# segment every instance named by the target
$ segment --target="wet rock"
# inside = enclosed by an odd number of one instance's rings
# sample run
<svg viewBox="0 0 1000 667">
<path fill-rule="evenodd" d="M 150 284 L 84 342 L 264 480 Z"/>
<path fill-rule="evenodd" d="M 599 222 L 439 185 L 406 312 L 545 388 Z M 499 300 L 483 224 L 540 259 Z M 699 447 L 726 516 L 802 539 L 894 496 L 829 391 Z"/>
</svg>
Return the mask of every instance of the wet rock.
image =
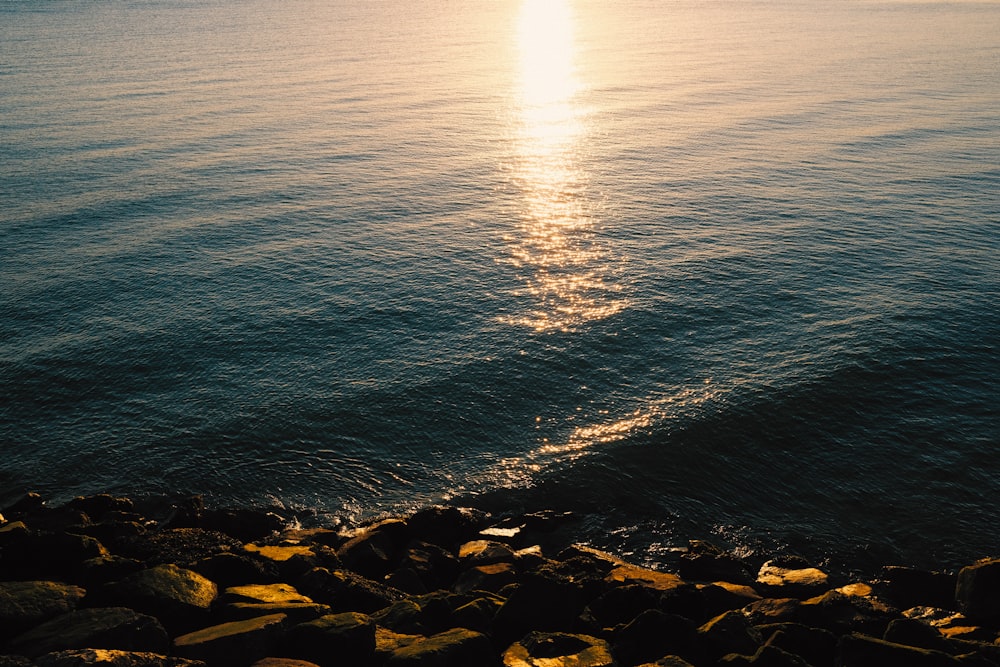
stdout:
<svg viewBox="0 0 1000 667">
<path fill-rule="evenodd" d="M 767 625 L 760 625 L 756 626 L 764 640 L 764 645 L 775 646 L 787 652 L 798 656 L 814 667 L 833 667 L 837 649 L 838 637 L 829 631 L 817 628 L 813 628 L 797 623 L 779 623 Z"/>
<path fill-rule="evenodd" d="M 11 520 L 16 520 L 39 510 L 44 507 L 45 502 L 42 496 L 35 492 L 28 492 L 13 504 L 3 510 L 4 514 Z"/>
<path fill-rule="evenodd" d="M 175 654 L 186 658 L 204 661 L 210 665 L 228 665 L 239 666 L 246 665 L 272 654 L 277 647 L 283 633 L 286 617 L 283 613 L 239 621 L 230 622 L 204 628 L 175 638 L 172 648 Z"/>
<path fill-rule="evenodd" d="M 885 596 L 888 601 L 902 609 L 920 606 L 951 608 L 955 607 L 955 594 L 958 576 L 951 574 L 897 566 L 890 566 L 883 569 L 880 584 L 880 594 Z"/>
<path fill-rule="evenodd" d="M 962 663 L 946 653 L 892 643 L 861 634 L 850 634 L 842 637 L 839 644 L 838 664 L 847 667 L 884 667 L 888 665 L 904 665 L 908 667 L 956 667 Z"/>
<path fill-rule="evenodd" d="M 410 517 L 407 522 L 410 531 L 410 535 L 418 539 L 436 544 L 450 550 L 456 550 L 459 545 L 474 538 L 485 525 L 488 520 L 488 515 L 476 509 L 439 506 L 432 506 L 418 512 Z"/>
<path fill-rule="evenodd" d="M 101 587 L 88 602 L 126 606 L 157 617 L 172 632 L 184 632 L 203 625 L 207 621 L 209 608 L 217 595 L 217 588 L 214 583 L 193 571 L 168 564 L 158 566 L 132 574 L 119 581 Z"/>
<path fill-rule="evenodd" d="M 1000 559 L 984 559 L 961 569 L 958 575 L 955 596 L 960 610 L 968 617 L 989 622 L 1000 620 Z"/>
<path fill-rule="evenodd" d="M 402 592 L 370 580 L 348 570 L 339 570 L 331 571 L 324 568 L 315 568 L 304 575 L 298 582 L 297 588 L 317 602 L 329 605 L 335 612 L 348 611 L 356 611 L 370 614 L 389 606 L 393 603 L 404 598 Z"/>
<path fill-rule="evenodd" d="M 189 568 L 197 562 L 221 553 L 227 553 L 242 550 L 242 543 L 234 538 L 217 531 L 210 531 L 199 528 L 174 528 L 151 532 L 121 541 L 116 544 L 116 552 L 120 555 L 140 560 L 150 565 L 173 564 Z"/>
<path fill-rule="evenodd" d="M 729 611 L 710 620 L 697 630 L 702 648 L 715 657 L 719 657 L 732 653 L 747 655 L 753 655 L 762 644 L 762 638 L 758 630 L 752 626 L 746 616 L 737 611 Z"/>
<path fill-rule="evenodd" d="M 95 521 L 100 521 L 109 513 L 116 512 L 133 513 L 135 504 L 129 498 L 113 496 L 109 494 L 98 494 L 90 496 L 74 498 L 66 504 L 67 508 L 83 512 Z"/>
<path fill-rule="evenodd" d="M 414 571 L 428 590 L 446 589 L 451 587 L 458 575 L 460 567 L 458 559 L 451 553 L 437 545 L 417 540 L 410 543 L 404 552 L 400 561 L 400 567 L 410 569 Z"/>
<path fill-rule="evenodd" d="M 628 665 L 651 661 L 668 654 L 674 654 L 687 657 L 693 660 L 698 657 L 698 630 L 693 622 L 683 617 L 656 610 L 649 610 L 642 613 L 617 633 L 614 642 L 614 653 L 623 663 Z"/>
<path fill-rule="evenodd" d="M 501 562 L 488 565 L 482 565 L 469 568 L 460 575 L 454 585 L 453 589 L 460 594 L 474 590 L 480 590 L 492 592 L 498 592 L 509 584 L 515 583 L 518 578 L 516 569 L 513 564 L 506 562 Z"/>
<path fill-rule="evenodd" d="M 549 633 L 533 632 L 509 647 L 503 654 L 503 666 L 508 667 L 617 667 L 617 663 L 611 653 L 609 645 L 605 641 L 588 635 L 561 633 Z"/>
<path fill-rule="evenodd" d="M 125 608 L 107 607 L 103 608 L 76 610 L 52 619 L 13 639 L 7 647 L 11 653 L 34 657 L 57 651 L 82 648 L 100 648 L 159 653 L 166 653 L 171 643 L 166 631 L 156 618 Z"/>
<path fill-rule="evenodd" d="M 688 549 L 681 557 L 678 569 L 679 576 L 688 581 L 708 582 L 723 581 L 753 586 L 754 580 L 746 566 L 742 561 L 711 543 L 699 540 L 691 540 Z"/>
<path fill-rule="evenodd" d="M 16 635 L 47 620 L 74 610 L 83 598 L 86 592 L 83 588 L 67 584 L 47 581 L 15 581 L 13 582 L 0 582 L 0 640 Z"/>
<path fill-rule="evenodd" d="M 455 628 L 415 642 L 397 649 L 391 655 L 386 663 L 387 667 L 468 667 L 472 665 L 490 667 L 498 662 L 490 640 L 483 634 L 463 628 Z"/>
<path fill-rule="evenodd" d="M 205 667 L 205 663 L 177 657 L 169 657 L 158 653 L 86 648 L 61 651 L 47 654 L 36 659 L 34 664 L 38 667 Z"/>
<path fill-rule="evenodd" d="M 409 536 L 409 526 L 404 520 L 390 519 L 362 529 L 337 549 L 337 554 L 344 566 L 368 578 L 381 578 L 387 575 L 395 565 Z"/>
<path fill-rule="evenodd" d="M 273 583 L 278 581 L 280 577 L 277 566 L 272 562 L 243 553 L 222 552 L 200 560 L 193 564 L 190 568 L 223 587 L 247 583 Z"/>
<path fill-rule="evenodd" d="M 500 563 L 513 563 L 515 559 L 514 552 L 510 547 L 502 543 L 488 540 L 474 540 L 461 545 L 458 552 L 458 557 L 461 564 L 466 567 L 489 565 Z"/>
<path fill-rule="evenodd" d="M 290 656 L 314 662 L 324 667 L 337 665 L 366 664 L 374 658 L 376 645 L 376 627 L 374 621 L 368 615 L 352 612 L 328 615 L 307 623 L 296 625 L 290 630 L 286 639 L 284 651 Z"/>
<path fill-rule="evenodd" d="M 757 578 L 757 585 L 763 589 L 769 597 L 793 598 L 806 599 L 820 594 L 829 589 L 829 577 L 825 572 L 813 567 L 788 567 L 781 562 L 772 560 L 763 564 L 759 571 Z"/>
<path fill-rule="evenodd" d="M 280 532 L 287 523 L 286 519 L 271 511 L 248 509 L 223 509 L 221 510 L 204 510 L 201 515 L 200 527 L 224 533 L 244 542 L 249 542 L 262 539 Z"/>
</svg>

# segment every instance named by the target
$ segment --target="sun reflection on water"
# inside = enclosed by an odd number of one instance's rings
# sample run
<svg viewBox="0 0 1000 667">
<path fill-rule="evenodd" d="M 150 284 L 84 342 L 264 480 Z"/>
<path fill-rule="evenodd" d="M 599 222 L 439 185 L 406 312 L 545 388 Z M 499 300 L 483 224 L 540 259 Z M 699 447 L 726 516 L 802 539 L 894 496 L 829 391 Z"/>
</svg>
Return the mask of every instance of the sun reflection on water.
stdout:
<svg viewBox="0 0 1000 667">
<path fill-rule="evenodd" d="M 578 100 L 584 84 L 575 62 L 574 17 L 570 0 L 524 0 L 518 22 L 517 46 L 520 57 L 515 97 L 518 110 L 514 180 L 523 193 L 520 224 L 504 238 L 509 247 L 507 261 L 517 269 L 525 285 L 523 292 L 532 298 L 530 310 L 505 319 L 509 322 L 539 331 L 555 330 L 570 331 L 585 322 L 604 319 L 626 307 L 620 288 L 611 278 L 618 264 L 598 237 L 596 205 L 587 191 L 589 178 L 581 163 L 587 129 L 587 110 Z"/>
</svg>

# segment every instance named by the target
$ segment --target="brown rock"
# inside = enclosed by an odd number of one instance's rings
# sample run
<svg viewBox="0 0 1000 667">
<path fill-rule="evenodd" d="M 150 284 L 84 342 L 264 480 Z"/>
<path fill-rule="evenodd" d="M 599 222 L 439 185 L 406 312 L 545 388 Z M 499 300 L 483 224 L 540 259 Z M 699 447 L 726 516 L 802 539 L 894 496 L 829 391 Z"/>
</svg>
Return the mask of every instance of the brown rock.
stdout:
<svg viewBox="0 0 1000 667">
<path fill-rule="evenodd" d="M 768 561 L 760 568 L 757 578 L 757 584 L 766 592 L 769 597 L 793 598 L 806 599 L 820 594 L 829 589 L 829 577 L 825 572 L 813 567 L 787 567 L 776 561 Z"/>
<path fill-rule="evenodd" d="M 453 590 L 459 593 L 464 593 L 474 590 L 480 590 L 492 592 L 497 592 L 507 585 L 516 582 L 518 578 L 516 569 L 512 563 L 506 562 L 499 562 L 492 564 L 472 567 L 463 572 L 453 586 Z"/>
<path fill-rule="evenodd" d="M 617 667 L 617 663 L 611 653 L 609 645 L 603 640 L 587 635 L 576 634 L 532 632 L 520 641 L 510 646 L 503 654 L 503 667 Z"/>
<path fill-rule="evenodd" d="M 753 655 L 762 644 L 762 638 L 758 630 L 752 626 L 745 615 L 737 611 L 728 611 L 710 620 L 698 629 L 700 640 L 705 650 L 711 655 L 719 657 L 732 653 L 747 655 Z"/>
<path fill-rule="evenodd" d="M 283 613 L 226 623 L 209 627 L 177 637 L 173 642 L 174 654 L 191 659 L 201 660 L 211 665 L 225 665 L 242 666 L 271 655 L 277 647 L 285 626 L 286 617 Z"/>
<path fill-rule="evenodd" d="M 476 540 L 460 545 L 458 557 L 463 566 L 473 566 L 490 565 L 503 562 L 514 563 L 514 551 L 508 546 L 499 542 L 487 540 Z"/>
<path fill-rule="evenodd" d="M 469 667 L 473 665 L 480 667 L 489 667 L 498 663 L 490 640 L 483 634 L 462 628 L 454 628 L 399 648 L 393 652 L 386 663 L 387 667 Z"/>
<path fill-rule="evenodd" d="M 100 649 L 86 648 L 61 651 L 47 654 L 36 659 L 34 664 L 38 667 L 206 667 L 203 662 L 176 657 L 170 657 L 156 653 L 125 651 L 109 649 Z"/>
<path fill-rule="evenodd" d="M 678 568 L 680 576 L 685 580 L 703 582 L 724 581 L 748 585 L 753 585 L 753 579 L 742 561 L 712 544 L 701 540 L 691 540 L 687 552 L 682 555 Z"/>
<path fill-rule="evenodd" d="M 749 586 L 724 582 L 715 582 L 711 584 L 702 585 L 698 587 L 705 602 L 705 608 L 708 614 L 713 617 L 726 611 L 743 608 L 762 599 L 755 589 Z"/>
<path fill-rule="evenodd" d="M 16 581 L 14 582 L 0 582 L 0 638 L 15 635 L 54 617 L 74 610 L 85 595 L 85 590 L 79 587 L 56 582 L 44 581 Z"/>
<path fill-rule="evenodd" d="M 168 563 L 132 574 L 119 581 L 101 587 L 95 595 L 95 601 L 101 604 L 115 604 L 128 607 L 157 617 L 171 632 L 183 632 L 199 626 L 207 621 L 209 609 L 217 594 L 217 588 L 214 583 L 195 572 Z"/>
<path fill-rule="evenodd" d="M 291 656 L 314 662 L 324 667 L 337 665 L 366 664 L 374 658 L 376 645 L 376 625 L 368 615 L 352 612 L 324 616 L 312 621 L 294 626 L 288 633 L 284 652 Z"/>
<path fill-rule="evenodd" d="M 353 611 L 372 613 L 384 608 L 395 602 L 404 598 L 404 594 L 398 590 L 370 580 L 348 570 L 339 570 L 331 571 L 325 568 L 315 568 L 304 575 L 297 583 L 297 588 L 317 602 L 330 605 L 334 612 Z"/>
<path fill-rule="evenodd" d="M 219 596 L 218 603 L 252 602 L 259 603 L 313 603 L 310 598 L 298 592 L 293 586 L 283 583 L 275 583 L 273 584 L 251 584 L 229 587 Z"/>
<path fill-rule="evenodd" d="M 13 639 L 8 646 L 10 652 L 31 657 L 36 657 L 48 653 L 70 649 L 89 648 L 99 648 L 160 653 L 165 653 L 170 645 L 169 638 L 162 625 L 153 617 L 137 613 L 131 609 L 111 607 L 77 610 L 54 618 Z"/>
<path fill-rule="evenodd" d="M 678 575 L 648 569 L 626 564 L 616 567 L 607 575 L 606 580 L 610 583 L 622 585 L 639 585 L 661 592 L 668 591 L 683 585 L 685 583 Z"/>
</svg>

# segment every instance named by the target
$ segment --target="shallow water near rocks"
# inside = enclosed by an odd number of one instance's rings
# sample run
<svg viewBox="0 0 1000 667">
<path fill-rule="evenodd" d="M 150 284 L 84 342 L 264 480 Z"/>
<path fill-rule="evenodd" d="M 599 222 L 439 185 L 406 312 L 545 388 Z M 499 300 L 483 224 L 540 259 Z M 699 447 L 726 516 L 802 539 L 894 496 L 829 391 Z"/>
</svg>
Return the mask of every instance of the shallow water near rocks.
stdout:
<svg viewBox="0 0 1000 667">
<path fill-rule="evenodd" d="M 997 552 L 1000 337 L 1000 5 L 992 2 L 650 2 L 421 2 L 9 0 L 0 4 L 0 383 L 0 501 L 34 488 L 59 501 L 83 493 L 205 494 L 216 504 L 274 505 L 352 521 L 445 500 L 499 511 L 572 510 L 581 539 L 653 563 L 690 538 L 710 538 L 746 554 L 791 550 L 817 561 L 954 565 Z"/>
</svg>

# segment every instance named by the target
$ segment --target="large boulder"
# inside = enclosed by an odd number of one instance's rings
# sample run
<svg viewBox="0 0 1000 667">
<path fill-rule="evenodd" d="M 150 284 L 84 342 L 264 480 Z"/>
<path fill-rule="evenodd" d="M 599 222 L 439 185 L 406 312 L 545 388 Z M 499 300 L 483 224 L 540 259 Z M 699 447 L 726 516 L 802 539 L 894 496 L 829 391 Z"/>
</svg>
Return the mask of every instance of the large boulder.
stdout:
<svg viewBox="0 0 1000 667">
<path fill-rule="evenodd" d="M 286 639 L 284 652 L 293 657 L 314 662 L 324 667 L 345 664 L 366 664 L 374 658 L 376 646 L 376 626 L 372 619 L 364 614 L 351 612 L 323 616 L 312 621 L 294 626 L 289 632 Z"/>
<path fill-rule="evenodd" d="M 615 634 L 614 653 L 623 663 L 631 665 L 654 660 L 665 655 L 678 655 L 687 657 L 693 660 L 697 658 L 698 631 L 694 623 L 688 619 L 674 614 L 667 614 L 659 610 L 651 609 L 642 613 Z"/>
<path fill-rule="evenodd" d="M 217 595 L 217 588 L 214 583 L 197 573 L 171 564 L 166 564 L 137 572 L 119 581 L 103 586 L 95 593 L 94 601 L 98 603 L 126 606 L 157 617 L 173 633 L 189 631 L 204 625 L 208 618 L 209 609 Z"/>
<path fill-rule="evenodd" d="M 618 667 L 614 658 L 606 641 L 588 635 L 561 633 L 532 632 L 518 642 L 511 645 L 503 654 L 503 667 Z"/>
<path fill-rule="evenodd" d="M 399 648 L 393 652 L 386 663 L 386 667 L 469 667 L 473 665 L 480 667 L 491 667 L 498 662 L 491 643 L 487 636 L 474 631 L 462 628 L 454 628 Z"/>
<path fill-rule="evenodd" d="M 961 611 L 970 618 L 991 622 L 1000 619 L 1000 559 L 983 559 L 960 570 L 958 577 L 955 596 Z"/>
<path fill-rule="evenodd" d="M 154 618 L 126 608 L 110 607 L 77 610 L 54 618 L 11 640 L 8 646 L 9 652 L 30 657 L 36 657 L 48 653 L 70 649 L 89 648 L 100 648 L 159 653 L 166 653 L 171 643 L 164 627 Z"/>
<path fill-rule="evenodd" d="M 809 664 L 815 667 L 832 667 L 836 656 L 838 637 L 829 631 L 817 628 L 812 628 L 798 623 L 777 623 L 765 625 L 755 626 L 765 640 L 765 645 L 774 646 L 801 657 Z"/>
<path fill-rule="evenodd" d="M 419 540 L 436 544 L 450 550 L 455 550 L 461 544 L 474 538 L 487 522 L 488 516 L 479 510 L 447 506 L 432 506 L 417 512 L 407 520 L 410 536 Z"/>
<path fill-rule="evenodd" d="M 398 590 L 368 579 L 348 570 L 337 570 L 331 571 L 325 568 L 314 568 L 297 581 L 297 588 L 317 602 L 327 604 L 336 612 L 356 611 L 364 613 L 373 613 L 388 606 L 404 597 L 403 593 Z"/>
<path fill-rule="evenodd" d="M 300 593 L 291 585 L 284 583 L 276 583 L 272 584 L 251 584 L 229 587 L 217 598 L 219 604 L 252 602 L 250 603 L 313 603 L 312 599 Z"/>
<path fill-rule="evenodd" d="M 7 532 L 0 555 L 0 566 L 6 579 L 75 581 L 82 563 L 89 559 L 109 555 L 107 549 L 95 538 L 83 535 L 59 532 L 42 532 L 27 529 Z"/>
<path fill-rule="evenodd" d="M 699 642 L 702 648 L 707 654 L 716 658 L 732 653 L 747 655 L 754 655 L 763 642 L 759 631 L 751 625 L 747 617 L 739 611 L 728 611 L 710 620 L 698 629 Z"/>
<path fill-rule="evenodd" d="M 48 581 L 15 581 L 13 582 L 0 582 L 0 640 L 15 635 L 54 617 L 74 610 L 87 592 L 82 588 L 67 584 Z"/>
<path fill-rule="evenodd" d="M 954 574 L 899 566 L 890 566 L 883 569 L 880 585 L 880 593 L 896 606 L 901 609 L 923 606 L 943 608 L 953 608 L 955 604 L 955 594 L 958 577 Z"/>
<path fill-rule="evenodd" d="M 821 594 L 830 588 L 829 576 L 817 568 L 808 566 L 804 563 L 778 560 L 772 560 L 764 563 L 758 573 L 756 584 L 770 597 L 807 599 Z"/>
<path fill-rule="evenodd" d="M 688 550 L 682 555 L 678 568 L 680 576 L 686 581 L 712 582 L 721 581 L 749 585 L 753 585 L 753 578 L 746 566 L 739 558 L 708 542 L 700 540 L 690 540 Z"/>
<path fill-rule="evenodd" d="M 241 667 L 272 654 L 281 640 L 286 619 L 285 614 L 275 614 L 245 620 L 225 623 L 209 627 L 177 637 L 173 643 L 173 652 L 177 655 L 191 659 L 204 661 L 210 665 Z"/>
<path fill-rule="evenodd" d="M 500 645 L 505 645 L 521 637 L 531 630 L 550 632 L 568 632 L 573 630 L 586 601 L 579 588 L 569 582 L 538 577 L 527 580 L 512 591 L 498 612 L 494 620 L 494 637 Z"/>
<path fill-rule="evenodd" d="M 885 667 L 889 665 L 899 665 L 909 667 L 956 667 L 963 664 L 949 654 L 937 651 L 897 644 L 861 634 L 849 634 L 841 638 L 839 645 L 838 664 L 847 667 Z"/>
</svg>

